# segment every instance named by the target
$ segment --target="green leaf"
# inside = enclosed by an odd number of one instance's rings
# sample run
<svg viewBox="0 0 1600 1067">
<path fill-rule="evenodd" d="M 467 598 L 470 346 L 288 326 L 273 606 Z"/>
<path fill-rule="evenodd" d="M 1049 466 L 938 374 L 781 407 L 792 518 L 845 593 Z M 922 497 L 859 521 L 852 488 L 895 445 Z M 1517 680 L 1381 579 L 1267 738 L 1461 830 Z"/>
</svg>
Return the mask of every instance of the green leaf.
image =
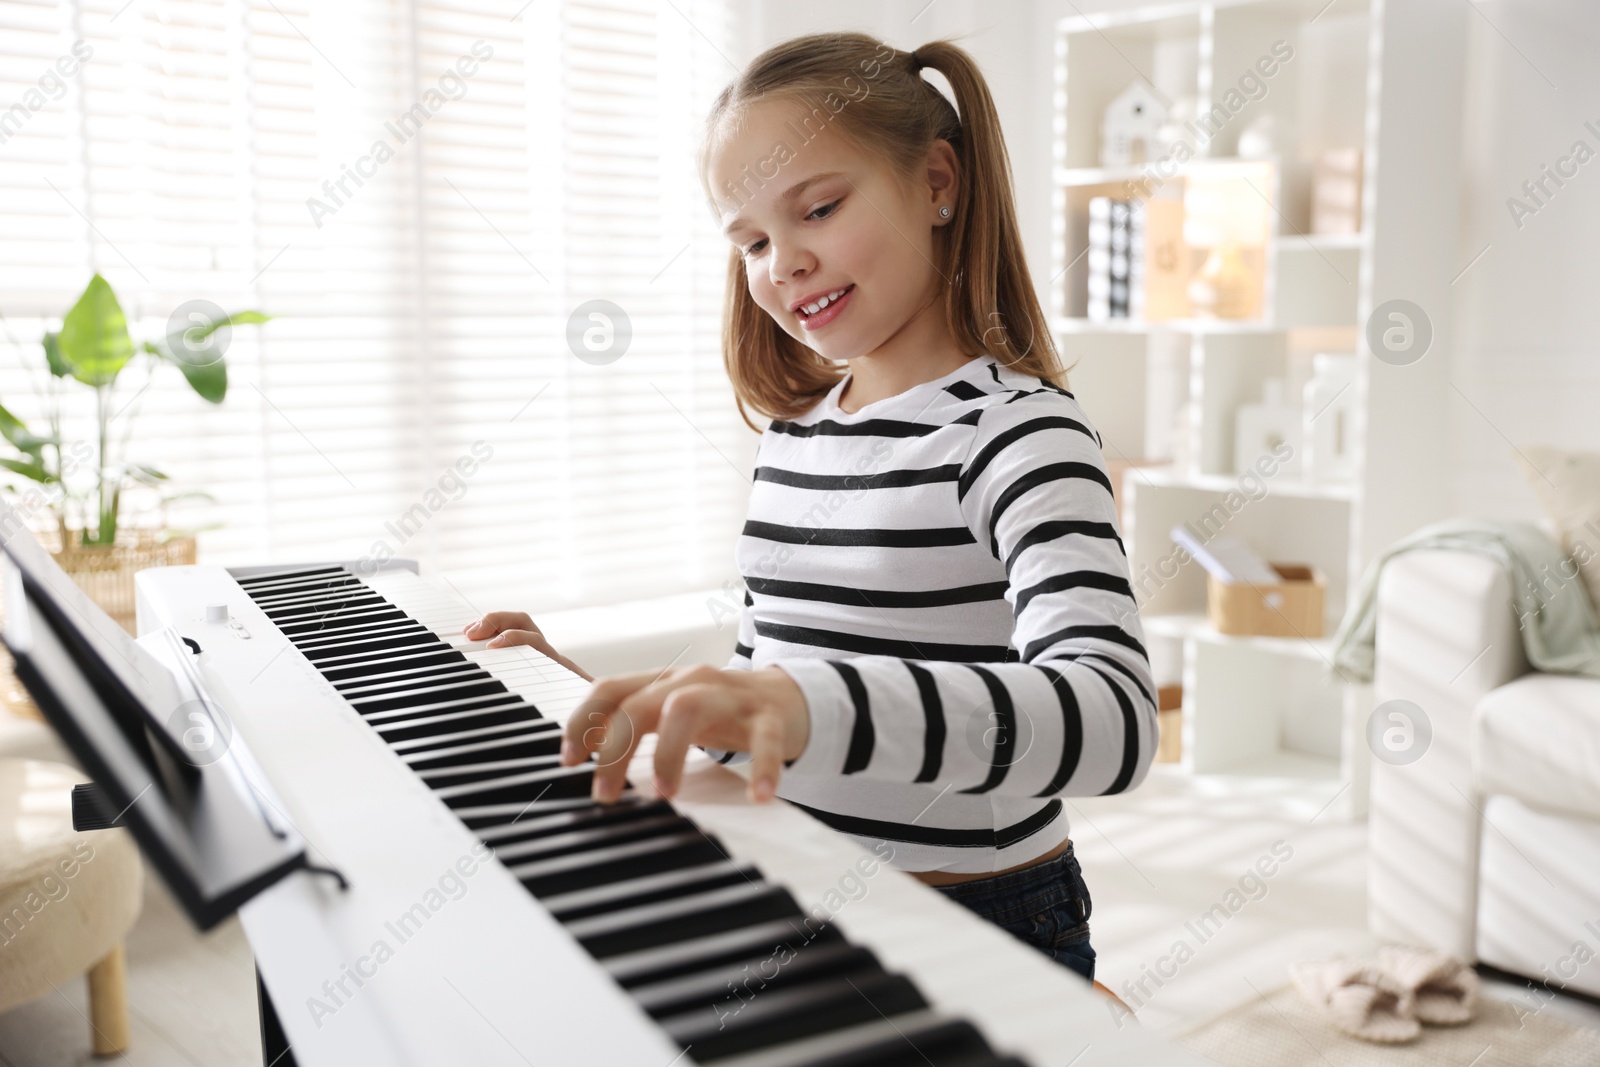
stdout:
<svg viewBox="0 0 1600 1067">
<path fill-rule="evenodd" d="M 218 500 L 213 494 L 204 490 L 192 489 L 162 495 L 159 502 L 163 506 L 186 501 L 192 501 L 214 503 Z"/>
<path fill-rule="evenodd" d="M 111 287 L 102 276 L 96 273 L 78 301 L 65 317 L 57 341 L 60 354 L 73 377 L 86 384 L 97 387 L 111 384 L 135 352 L 128 332 L 125 315 Z"/>
<path fill-rule="evenodd" d="M 42 462 L 40 453 L 45 446 L 59 443 L 55 438 L 37 435 L 31 431 L 17 418 L 4 407 L 0 405 L 0 435 L 17 449 L 31 456 L 36 463 Z"/>
<path fill-rule="evenodd" d="M 230 314 L 209 325 L 192 327 L 189 332 L 202 339 L 224 326 L 257 325 L 271 321 L 272 316 L 253 310 L 248 310 Z"/>
<path fill-rule="evenodd" d="M 124 468 L 124 473 L 133 480 L 145 485 L 154 486 L 169 480 L 168 475 L 146 464 L 129 463 Z"/>
<path fill-rule="evenodd" d="M 0 467 L 38 482 L 47 484 L 56 480 L 53 476 L 39 464 L 4 458 L 0 458 Z"/>
<path fill-rule="evenodd" d="M 70 368 L 61 353 L 59 345 L 59 334 L 54 332 L 48 332 L 44 335 L 43 344 L 49 369 L 52 375 L 56 377 L 67 377 L 70 373 Z"/>
<path fill-rule="evenodd" d="M 203 365 L 196 365 L 177 356 L 166 345 L 147 342 L 143 345 L 144 350 L 177 367 L 197 394 L 213 404 L 220 404 L 225 398 L 227 390 L 227 374 L 226 365 L 220 358 L 215 362 Z"/>
</svg>

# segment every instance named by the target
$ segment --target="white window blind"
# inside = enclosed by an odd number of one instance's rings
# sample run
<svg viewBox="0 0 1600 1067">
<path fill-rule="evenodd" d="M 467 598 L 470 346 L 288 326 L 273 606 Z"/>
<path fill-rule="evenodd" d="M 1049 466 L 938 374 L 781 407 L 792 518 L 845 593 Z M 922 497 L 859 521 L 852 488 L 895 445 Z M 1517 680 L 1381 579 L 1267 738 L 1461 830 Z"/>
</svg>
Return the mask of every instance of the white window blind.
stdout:
<svg viewBox="0 0 1600 1067">
<path fill-rule="evenodd" d="M 230 395 L 220 408 L 202 402 L 169 367 L 142 393 L 143 371 L 125 371 L 118 395 L 138 413 L 131 455 L 218 499 L 192 516 L 222 525 L 201 535 L 202 562 L 249 563 L 397 555 L 417 558 L 479 605 L 549 610 L 713 587 L 731 575 L 755 438 L 738 419 L 717 348 L 726 248 L 705 204 L 691 160 L 699 122 L 732 71 L 733 8 L 723 0 L 504 3 L 414 0 L 88 0 L 78 3 L 0 1 L 0 402 L 31 420 L 44 374 L 39 344 L 97 270 L 116 287 L 138 341 L 164 334 L 172 310 L 193 297 L 276 316 L 266 327 L 235 329 L 228 355 Z M 631 321 L 631 344 L 616 362 L 595 366 L 568 350 L 568 315 L 596 298 L 617 304 Z M 93 439 L 87 388 L 66 435 Z"/>
</svg>

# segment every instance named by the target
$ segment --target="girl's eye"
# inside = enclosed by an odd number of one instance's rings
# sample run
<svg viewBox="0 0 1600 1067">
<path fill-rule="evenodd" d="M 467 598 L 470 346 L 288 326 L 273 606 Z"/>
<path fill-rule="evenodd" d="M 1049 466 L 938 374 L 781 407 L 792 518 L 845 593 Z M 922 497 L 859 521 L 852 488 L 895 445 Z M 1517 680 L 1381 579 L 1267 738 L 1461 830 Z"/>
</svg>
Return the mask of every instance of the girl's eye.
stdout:
<svg viewBox="0 0 1600 1067">
<path fill-rule="evenodd" d="M 822 205 L 808 214 L 806 218 L 820 221 L 830 217 L 836 210 L 842 201 L 842 199 Z M 743 255 L 749 256 L 760 252 L 766 243 L 766 239 L 761 239 L 750 244 L 743 249 Z"/>
<path fill-rule="evenodd" d="M 826 214 L 820 215 L 820 219 L 830 217 L 842 201 L 836 200 L 833 202 L 820 206 L 808 215 L 807 218 L 819 217 L 819 213 L 826 212 Z"/>
</svg>

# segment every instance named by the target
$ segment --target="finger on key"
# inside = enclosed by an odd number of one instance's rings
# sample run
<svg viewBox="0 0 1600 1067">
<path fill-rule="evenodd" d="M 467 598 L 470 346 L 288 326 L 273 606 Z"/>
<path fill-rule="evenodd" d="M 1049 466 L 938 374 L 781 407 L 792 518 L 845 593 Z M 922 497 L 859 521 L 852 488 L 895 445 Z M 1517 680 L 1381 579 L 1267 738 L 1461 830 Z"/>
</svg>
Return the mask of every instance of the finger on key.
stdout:
<svg viewBox="0 0 1600 1067">
<path fill-rule="evenodd" d="M 480 640 L 491 637 L 507 629 L 513 628 L 524 629 L 536 629 L 531 619 L 525 612 L 497 611 L 487 613 L 463 627 L 463 634 L 474 640 Z"/>
<path fill-rule="evenodd" d="M 782 770 L 785 733 L 783 719 L 775 709 L 758 713 L 751 724 L 751 769 L 749 791 L 752 800 L 758 803 L 768 802 L 775 795 L 777 783 Z"/>
<path fill-rule="evenodd" d="M 564 728 L 561 755 L 562 766 L 570 766 L 583 762 L 598 746 L 603 737 L 606 719 L 620 707 L 623 700 L 650 682 L 659 672 L 643 671 L 599 679 L 594 683 L 578 708 L 570 715 Z"/>
<path fill-rule="evenodd" d="M 706 719 L 716 716 L 719 704 L 726 700 L 726 690 L 720 687 L 702 684 L 688 686 L 672 691 L 664 700 L 658 728 L 658 740 L 654 755 L 654 772 L 657 791 L 664 797 L 675 796 L 680 786 L 688 750 Z"/>
<path fill-rule="evenodd" d="M 592 791 L 593 798 L 600 803 L 610 803 L 619 798 L 627 784 L 627 772 L 633 756 L 644 735 L 652 730 L 658 715 L 653 709 L 641 713 L 633 710 L 627 702 L 610 716 L 605 727 L 604 736 L 596 753 L 596 766 Z"/>
</svg>

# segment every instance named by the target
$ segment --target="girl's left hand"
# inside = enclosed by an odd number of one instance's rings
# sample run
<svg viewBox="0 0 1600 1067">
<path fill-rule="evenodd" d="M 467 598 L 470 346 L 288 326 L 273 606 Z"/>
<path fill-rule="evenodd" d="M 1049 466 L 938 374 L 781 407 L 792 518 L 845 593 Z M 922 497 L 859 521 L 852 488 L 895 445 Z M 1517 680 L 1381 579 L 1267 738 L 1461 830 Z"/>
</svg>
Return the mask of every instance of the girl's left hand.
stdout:
<svg viewBox="0 0 1600 1067">
<path fill-rule="evenodd" d="M 809 715 L 803 692 L 788 674 L 776 667 L 753 670 L 719 669 L 705 664 L 662 671 L 647 671 L 599 679 L 567 723 L 561 751 L 562 766 L 576 765 L 597 753 L 592 794 L 599 803 L 615 802 L 625 785 L 628 765 L 642 737 L 651 731 L 659 734 L 654 760 L 656 790 L 665 798 L 674 795 L 680 783 L 690 745 L 751 753 L 750 797 L 760 803 L 773 797 L 783 762 L 800 756 L 809 738 Z"/>
</svg>

